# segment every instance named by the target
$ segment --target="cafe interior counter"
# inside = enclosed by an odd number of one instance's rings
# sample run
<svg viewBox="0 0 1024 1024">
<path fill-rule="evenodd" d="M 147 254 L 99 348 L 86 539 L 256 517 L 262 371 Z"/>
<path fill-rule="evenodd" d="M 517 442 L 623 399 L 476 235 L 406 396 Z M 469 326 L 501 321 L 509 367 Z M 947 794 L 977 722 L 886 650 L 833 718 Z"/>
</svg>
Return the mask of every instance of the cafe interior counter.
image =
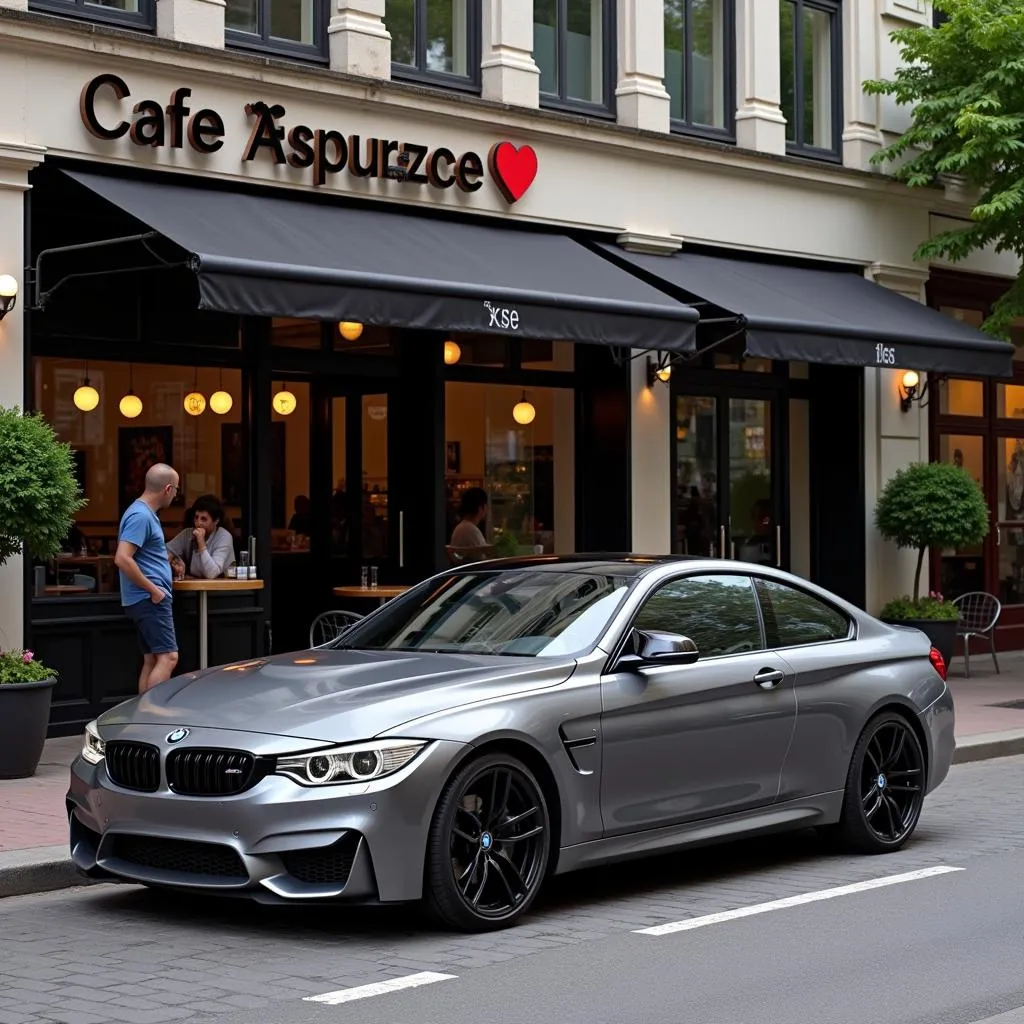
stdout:
<svg viewBox="0 0 1024 1024">
<path fill-rule="evenodd" d="M 141 657 L 135 629 L 122 609 L 118 592 L 32 597 L 27 644 L 44 663 L 58 671 L 58 680 L 53 696 L 49 736 L 69 735 L 81 731 L 87 722 L 136 693 Z M 269 654 L 270 637 L 262 590 L 229 590 L 208 595 L 209 664 L 217 665 Z M 173 609 L 180 656 L 175 675 L 199 669 L 199 642 L 198 595 L 187 591 L 174 594 Z"/>
</svg>

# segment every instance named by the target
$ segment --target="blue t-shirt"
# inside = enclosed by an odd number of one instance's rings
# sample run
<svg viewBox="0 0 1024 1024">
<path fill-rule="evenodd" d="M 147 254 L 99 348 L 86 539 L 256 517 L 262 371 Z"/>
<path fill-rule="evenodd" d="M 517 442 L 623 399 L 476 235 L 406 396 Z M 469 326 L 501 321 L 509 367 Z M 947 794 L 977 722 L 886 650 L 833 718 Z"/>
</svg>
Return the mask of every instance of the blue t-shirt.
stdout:
<svg viewBox="0 0 1024 1024">
<path fill-rule="evenodd" d="M 163 530 L 158 515 L 143 501 L 139 498 L 129 506 L 122 517 L 119 529 L 119 540 L 133 544 L 137 549 L 134 556 L 136 562 L 143 573 L 151 582 L 163 589 L 170 599 L 172 592 L 172 573 L 167 553 Z M 125 574 L 120 573 L 120 583 L 122 606 L 130 606 L 145 600 L 151 600 L 149 593 L 128 579 Z"/>
</svg>

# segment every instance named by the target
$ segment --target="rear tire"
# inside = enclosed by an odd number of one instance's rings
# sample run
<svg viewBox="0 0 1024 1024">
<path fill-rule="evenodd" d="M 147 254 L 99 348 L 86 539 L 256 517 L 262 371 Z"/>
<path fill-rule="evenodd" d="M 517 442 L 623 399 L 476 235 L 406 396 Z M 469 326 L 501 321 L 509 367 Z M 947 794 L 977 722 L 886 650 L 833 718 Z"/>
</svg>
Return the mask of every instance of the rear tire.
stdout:
<svg viewBox="0 0 1024 1024">
<path fill-rule="evenodd" d="M 469 932 L 491 931 L 511 926 L 532 906 L 547 872 L 551 838 L 550 817 L 542 789 L 529 769 L 513 756 L 497 752 L 471 761 L 449 780 L 438 803 L 428 837 L 424 887 L 427 909 L 445 926 Z"/>
<path fill-rule="evenodd" d="M 915 730 L 903 716 L 894 712 L 883 712 L 869 721 L 855 747 L 847 777 L 840 821 L 822 832 L 840 847 L 855 852 L 874 854 L 894 852 L 902 848 L 914 832 L 922 810 L 926 780 L 924 754 Z"/>
</svg>

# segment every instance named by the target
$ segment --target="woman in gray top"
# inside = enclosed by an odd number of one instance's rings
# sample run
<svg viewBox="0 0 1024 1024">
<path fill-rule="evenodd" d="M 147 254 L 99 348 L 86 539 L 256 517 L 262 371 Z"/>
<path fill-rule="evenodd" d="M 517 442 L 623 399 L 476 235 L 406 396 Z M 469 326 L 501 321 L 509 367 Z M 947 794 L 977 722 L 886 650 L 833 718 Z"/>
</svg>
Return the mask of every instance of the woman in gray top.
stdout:
<svg viewBox="0 0 1024 1024">
<path fill-rule="evenodd" d="M 232 534 L 222 525 L 226 519 L 223 506 L 215 495 L 204 495 L 197 499 L 193 507 L 193 529 L 186 528 L 167 544 L 168 554 L 179 575 L 183 567 L 185 573 L 194 578 L 213 579 L 224 575 L 229 567 L 235 564 L 234 540 Z"/>
</svg>

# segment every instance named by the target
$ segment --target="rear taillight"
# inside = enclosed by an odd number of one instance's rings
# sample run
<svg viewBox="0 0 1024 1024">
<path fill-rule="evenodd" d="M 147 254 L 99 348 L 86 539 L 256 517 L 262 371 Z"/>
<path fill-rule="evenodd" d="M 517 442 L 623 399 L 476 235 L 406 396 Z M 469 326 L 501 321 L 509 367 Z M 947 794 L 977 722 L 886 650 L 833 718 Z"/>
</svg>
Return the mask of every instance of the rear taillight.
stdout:
<svg viewBox="0 0 1024 1024">
<path fill-rule="evenodd" d="M 948 668 L 941 652 L 933 646 L 929 653 L 929 659 L 934 669 L 944 681 L 947 679 Z"/>
</svg>

